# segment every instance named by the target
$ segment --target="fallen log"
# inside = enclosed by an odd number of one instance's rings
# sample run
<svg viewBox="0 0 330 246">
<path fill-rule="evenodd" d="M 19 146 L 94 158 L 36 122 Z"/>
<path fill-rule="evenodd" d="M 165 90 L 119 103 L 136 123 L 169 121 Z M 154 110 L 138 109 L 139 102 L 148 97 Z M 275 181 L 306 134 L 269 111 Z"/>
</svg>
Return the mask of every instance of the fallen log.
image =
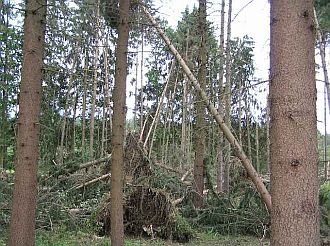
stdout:
<svg viewBox="0 0 330 246">
<path fill-rule="evenodd" d="M 165 34 L 159 25 L 143 4 L 140 5 L 144 13 L 151 23 L 156 29 L 159 34 L 165 42 L 174 56 L 176 57 L 186 75 L 192 83 L 194 87 L 198 92 L 203 100 L 207 108 L 210 113 L 214 118 L 218 124 L 220 129 L 233 148 L 236 155 L 241 161 L 253 183 L 254 183 L 257 189 L 260 194 L 262 199 L 266 205 L 268 211 L 271 211 L 271 198 L 270 194 L 254 168 L 251 161 L 249 159 L 233 134 L 225 123 L 223 117 L 211 102 L 205 92 L 201 87 L 198 81 L 192 73 L 191 71 L 180 54 L 172 44 L 169 38 Z"/>
<path fill-rule="evenodd" d="M 86 168 L 90 167 L 91 166 L 99 164 L 109 160 L 110 159 L 112 155 L 110 154 L 106 156 L 99 159 L 87 162 L 80 165 L 79 165 L 78 169 L 74 170 L 76 171 Z"/>
<path fill-rule="evenodd" d="M 102 180 L 103 180 L 111 176 L 111 173 L 110 173 L 103 175 L 99 177 L 84 183 L 80 185 L 76 186 L 71 189 L 73 189 L 77 190 L 90 185 Z"/>
</svg>

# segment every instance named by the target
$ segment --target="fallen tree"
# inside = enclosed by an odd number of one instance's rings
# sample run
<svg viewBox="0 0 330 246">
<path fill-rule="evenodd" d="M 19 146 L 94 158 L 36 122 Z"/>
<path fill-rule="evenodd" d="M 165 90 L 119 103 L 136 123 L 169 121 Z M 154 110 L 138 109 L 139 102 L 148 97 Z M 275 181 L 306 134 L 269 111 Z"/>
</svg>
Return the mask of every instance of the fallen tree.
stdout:
<svg viewBox="0 0 330 246">
<path fill-rule="evenodd" d="M 172 53 L 180 64 L 184 72 L 191 82 L 202 98 L 207 108 L 210 113 L 214 118 L 219 126 L 220 130 L 224 133 L 224 135 L 232 146 L 236 156 L 240 159 L 248 174 L 260 194 L 263 201 L 266 205 L 268 210 L 271 211 L 271 198 L 270 194 L 256 171 L 253 166 L 251 162 L 245 153 L 243 149 L 227 125 L 225 124 L 223 116 L 222 116 L 211 102 L 205 92 L 200 86 L 198 81 L 192 73 L 191 71 L 180 54 L 172 44 L 169 38 L 165 34 L 159 25 L 143 4 L 140 5 L 144 13 L 151 23 L 156 29 L 159 34 L 165 42 Z"/>
</svg>

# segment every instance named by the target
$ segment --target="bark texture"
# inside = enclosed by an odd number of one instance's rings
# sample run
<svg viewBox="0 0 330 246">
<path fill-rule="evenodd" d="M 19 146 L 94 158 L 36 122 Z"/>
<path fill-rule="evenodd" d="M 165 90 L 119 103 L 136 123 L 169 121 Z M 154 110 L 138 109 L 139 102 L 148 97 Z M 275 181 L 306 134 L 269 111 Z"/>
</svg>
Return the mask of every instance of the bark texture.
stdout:
<svg viewBox="0 0 330 246">
<path fill-rule="evenodd" d="M 196 92 L 196 101 L 195 105 L 196 109 L 196 116 L 197 118 L 195 136 L 195 151 L 194 174 L 194 204 L 196 208 L 201 208 L 203 205 L 204 176 L 204 163 L 205 141 L 205 111 L 204 104 L 203 100 L 198 92 Z M 201 88 L 205 91 L 206 83 L 206 51 L 205 42 L 206 20 L 206 0 L 199 0 L 199 33 L 200 37 L 199 58 L 199 63 L 198 78 Z"/>
<path fill-rule="evenodd" d="M 271 213 L 272 223 L 271 246 L 304 246 L 319 245 L 319 219 L 318 196 L 318 165 L 316 125 L 316 92 L 314 50 L 315 34 L 313 18 L 313 0 L 298 0 L 292 1 L 278 0 L 271 2 L 271 56 L 270 91 L 270 137 L 271 141 L 270 150 L 272 209 Z"/>
<path fill-rule="evenodd" d="M 129 32 L 129 24 L 128 24 L 130 4 L 130 0 L 120 0 L 119 5 L 120 16 L 118 24 L 118 35 L 116 51 L 116 58 L 115 81 L 113 96 L 114 105 L 113 114 L 113 127 L 112 142 L 113 146 L 111 172 L 111 245 L 119 246 L 124 245 L 123 207 L 123 178 L 124 156 L 124 145 L 125 121 L 126 109 L 125 105 L 126 101 L 126 88 L 127 66 L 127 55 Z"/>
<path fill-rule="evenodd" d="M 18 133 L 17 144 L 17 159 L 15 165 L 15 177 L 13 194 L 12 213 L 11 218 L 9 246 L 31 246 L 35 244 L 35 214 L 36 208 L 38 152 L 39 121 L 41 90 L 44 42 L 44 38 L 46 22 L 46 0 L 31 0 L 26 2 L 26 13 L 24 23 L 23 59 L 19 101 Z"/>
</svg>

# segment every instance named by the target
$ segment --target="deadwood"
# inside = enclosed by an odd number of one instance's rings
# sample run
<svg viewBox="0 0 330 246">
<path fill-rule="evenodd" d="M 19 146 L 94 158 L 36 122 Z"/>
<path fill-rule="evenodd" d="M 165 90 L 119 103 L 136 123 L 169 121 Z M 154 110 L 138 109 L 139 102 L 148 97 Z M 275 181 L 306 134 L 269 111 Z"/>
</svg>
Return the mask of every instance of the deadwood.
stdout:
<svg viewBox="0 0 330 246">
<path fill-rule="evenodd" d="M 146 16 L 170 49 L 172 53 L 177 59 L 181 66 L 184 72 L 192 83 L 194 87 L 199 93 L 211 115 L 214 117 L 224 135 L 230 143 L 233 148 L 235 155 L 240 159 L 248 174 L 260 194 L 262 199 L 266 205 L 268 210 L 271 211 L 271 198 L 270 194 L 254 168 L 251 162 L 243 150 L 243 149 L 229 128 L 225 123 L 223 117 L 213 105 L 209 99 L 205 92 L 201 87 L 198 81 L 192 73 L 180 54 L 172 44 L 170 40 L 144 5 L 140 5 Z"/>
</svg>

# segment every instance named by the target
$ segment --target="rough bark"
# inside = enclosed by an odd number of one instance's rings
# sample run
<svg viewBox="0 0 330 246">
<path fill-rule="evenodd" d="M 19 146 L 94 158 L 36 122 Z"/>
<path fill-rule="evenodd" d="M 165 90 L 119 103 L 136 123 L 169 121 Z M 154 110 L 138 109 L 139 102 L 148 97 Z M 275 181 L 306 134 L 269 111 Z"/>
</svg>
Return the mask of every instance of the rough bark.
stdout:
<svg viewBox="0 0 330 246">
<path fill-rule="evenodd" d="M 38 149 L 40 102 L 41 98 L 42 73 L 44 46 L 44 39 L 46 23 L 46 0 L 31 0 L 26 2 L 26 13 L 24 22 L 23 59 L 19 101 L 18 133 L 17 142 L 17 157 L 15 165 L 15 174 L 10 231 L 9 245 L 12 246 L 31 246 L 35 244 L 35 219 L 36 205 L 37 185 Z"/>
<path fill-rule="evenodd" d="M 204 165 L 205 143 L 205 135 L 206 137 L 205 128 L 206 124 L 205 117 L 205 111 L 203 99 L 200 94 L 196 91 L 195 100 L 196 116 L 195 139 L 195 149 L 194 172 L 194 180 L 193 185 L 194 193 L 194 197 L 193 201 L 196 208 L 201 208 L 203 205 L 204 176 Z M 205 44 L 206 20 L 206 0 L 199 0 L 199 14 L 198 18 L 199 26 L 199 33 L 200 39 L 198 69 L 198 79 L 201 87 L 205 92 L 206 84 L 206 48 Z"/>
<path fill-rule="evenodd" d="M 113 126 L 112 143 L 113 153 L 112 151 L 111 180 L 111 245 L 119 246 L 124 245 L 123 207 L 123 178 L 124 156 L 124 145 L 125 123 L 126 107 L 125 109 L 126 95 L 127 58 L 129 31 L 129 23 L 128 25 L 129 18 L 130 0 L 120 0 L 119 4 L 120 16 L 118 24 L 118 35 L 116 53 L 115 84 L 113 94 L 114 107 L 113 114 Z"/>
<path fill-rule="evenodd" d="M 237 140 L 228 127 L 225 123 L 223 117 L 217 110 L 211 102 L 207 96 L 204 90 L 202 90 L 197 79 L 196 79 L 180 54 L 172 44 L 168 37 L 165 34 L 156 21 L 144 6 L 142 6 L 143 11 L 154 27 L 155 27 L 159 34 L 168 46 L 170 50 L 180 64 L 183 70 L 195 88 L 200 94 L 209 112 L 214 118 L 224 135 L 230 143 L 234 149 L 236 155 L 241 161 L 253 183 L 254 183 L 269 211 L 271 210 L 271 198 L 269 193 L 252 164 L 239 144 Z"/>
<path fill-rule="evenodd" d="M 270 75 L 270 135 L 271 143 L 270 148 L 272 208 L 271 215 L 272 220 L 271 239 L 271 245 L 276 246 L 301 246 L 320 245 L 319 224 L 318 189 L 318 166 L 317 143 L 316 114 L 316 93 L 314 52 L 315 42 L 315 33 L 313 17 L 313 0 L 298 0 L 294 1 L 278 0 L 271 2 L 271 49 L 270 62 L 271 66 Z"/>
</svg>

